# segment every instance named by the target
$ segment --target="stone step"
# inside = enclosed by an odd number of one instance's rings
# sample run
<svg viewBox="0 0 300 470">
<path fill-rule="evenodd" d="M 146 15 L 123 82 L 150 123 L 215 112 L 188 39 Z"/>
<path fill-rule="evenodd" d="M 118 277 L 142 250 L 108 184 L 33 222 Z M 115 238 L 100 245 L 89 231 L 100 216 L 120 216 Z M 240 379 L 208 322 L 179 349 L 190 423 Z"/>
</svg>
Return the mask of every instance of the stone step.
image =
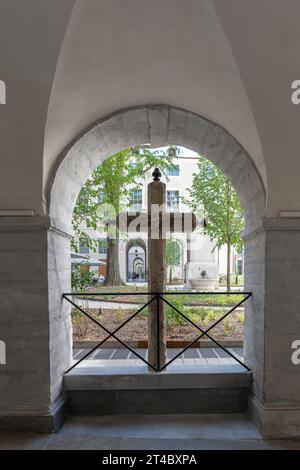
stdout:
<svg viewBox="0 0 300 470">
<path fill-rule="evenodd" d="M 194 367 L 171 367 L 166 371 L 159 373 L 148 372 L 146 366 L 101 368 L 95 360 L 85 361 L 84 366 L 80 365 L 64 376 L 64 385 L 68 399 L 69 414 L 80 415 L 172 414 L 207 413 L 238 413 L 247 411 L 248 396 L 253 375 L 238 364 L 234 364 Z"/>
</svg>

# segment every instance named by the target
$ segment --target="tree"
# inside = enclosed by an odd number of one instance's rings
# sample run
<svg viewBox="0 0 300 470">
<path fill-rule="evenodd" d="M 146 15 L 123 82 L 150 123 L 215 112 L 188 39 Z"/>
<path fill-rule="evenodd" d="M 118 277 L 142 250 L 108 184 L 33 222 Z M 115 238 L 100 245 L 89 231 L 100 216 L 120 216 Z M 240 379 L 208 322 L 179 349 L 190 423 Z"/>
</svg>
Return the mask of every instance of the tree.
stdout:
<svg viewBox="0 0 300 470">
<path fill-rule="evenodd" d="M 72 275 L 71 282 L 73 291 L 77 292 L 81 292 L 83 291 L 92 284 L 93 278 L 93 273 L 88 272 L 90 271 L 81 270 L 79 265 L 72 265 Z"/>
<path fill-rule="evenodd" d="M 173 282 L 172 281 L 172 279 L 173 271 L 174 267 L 179 265 L 181 261 L 181 248 L 180 244 L 178 240 L 175 240 L 170 237 L 170 238 L 166 243 L 166 261 L 167 265 L 169 268 L 169 283 Z"/>
<path fill-rule="evenodd" d="M 190 195 L 184 202 L 197 211 L 200 205 L 203 209 L 203 213 L 206 223 L 203 231 L 216 243 L 216 247 L 227 246 L 227 290 L 230 291 L 231 284 L 230 281 L 230 267 L 231 247 L 235 246 L 238 251 L 241 251 L 243 242 L 240 235 L 244 225 L 243 215 L 239 200 L 233 187 L 227 177 L 213 164 L 203 157 L 199 155 L 198 169 L 198 173 L 194 174 L 193 179 L 192 188 L 188 190 Z"/>
<path fill-rule="evenodd" d="M 102 207 L 112 206 L 116 215 L 125 210 L 130 204 L 130 193 L 141 186 L 140 180 L 145 177 L 150 170 L 158 166 L 163 173 L 167 168 L 172 165 L 172 155 L 152 151 L 146 146 L 141 148 L 128 148 L 109 157 L 100 165 L 96 169 L 85 184 L 80 193 L 73 214 L 73 228 L 76 235 L 80 242 L 95 250 L 96 248 L 96 243 L 82 228 L 83 224 L 87 227 L 96 230 L 99 224 L 105 217 L 105 211 L 98 210 Z M 107 268 L 106 285 L 114 286 L 122 284 L 119 268 L 119 233 L 117 229 L 113 238 L 107 231 L 107 244 L 108 248 L 107 259 Z M 75 240 L 72 245 L 75 252 L 77 249 L 77 244 Z"/>
</svg>

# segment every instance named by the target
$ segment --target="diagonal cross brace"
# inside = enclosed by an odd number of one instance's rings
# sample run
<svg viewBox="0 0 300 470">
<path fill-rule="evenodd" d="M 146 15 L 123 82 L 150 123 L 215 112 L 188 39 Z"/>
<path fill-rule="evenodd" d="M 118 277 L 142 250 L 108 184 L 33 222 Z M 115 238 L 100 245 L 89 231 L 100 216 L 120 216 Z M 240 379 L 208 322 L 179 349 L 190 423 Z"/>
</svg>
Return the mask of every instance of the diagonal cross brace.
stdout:
<svg viewBox="0 0 300 470">
<path fill-rule="evenodd" d="M 65 375 L 69 372 L 84 360 L 98 348 L 107 340 L 112 337 L 117 340 L 121 344 L 128 349 L 140 359 L 155 371 L 160 371 L 155 367 L 153 366 L 132 348 L 115 335 L 117 332 L 133 318 L 137 315 L 152 302 L 157 298 L 157 294 L 132 315 L 128 319 L 112 332 L 111 332 L 74 302 L 70 299 L 67 294 L 62 295 L 67 301 L 100 327 L 106 332 L 108 333 L 108 336 L 105 338 L 86 354 L 78 361 L 65 371 Z"/>
<path fill-rule="evenodd" d="M 159 369 L 159 371 L 163 370 L 195 343 L 204 336 L 206 336 L 241 365 L 249 371 L 251 371 L 249 367 L 241 361 L 233 354 L 225 348 L 217 341 L 211 336 L 207 333 L 211 330 L 238 307 L 248 299 L 252 295 L 253 294 L 249 293 L 236 305 L 232 308 L 224 315 L 206 330 L 204 330 L 196 324 L 185 315 L 181 312 L 163 297 L 160 294 L 159 296 L 161 299 L 196 328 L 202 333 L 200 335 L 183 349 L 169 361 Z"/>
</svg>

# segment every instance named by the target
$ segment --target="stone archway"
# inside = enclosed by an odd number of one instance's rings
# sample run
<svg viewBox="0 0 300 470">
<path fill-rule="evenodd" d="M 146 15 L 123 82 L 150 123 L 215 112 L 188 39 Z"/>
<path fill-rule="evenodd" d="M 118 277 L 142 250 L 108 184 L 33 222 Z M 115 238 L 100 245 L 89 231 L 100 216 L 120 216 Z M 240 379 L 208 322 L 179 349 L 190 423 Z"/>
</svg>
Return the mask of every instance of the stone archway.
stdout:
<svg viewBox="0 0 300 470">
<path fill-rule="evenodd" d="M 143 265 L 145 277 L 145 281 L 147 279 L 146 275 L 147 271 L 147 245 L 145 241 L 143 239 L 139 238 L 133 238 L 135 239 L 131 239 L 127 242 L 126 249 L 126 277 L 128 282 L 130 280 L 128 275 L 130 270 L 129 261 L 129 253 L 131 249 L 135 247 L 139 247 L 143 250 L 144 254 L 144 256 L 142 260 L 143 261 Z"/>
<path fill-rule="evenodd" d="M 245 215 L 245 223 L 247 228 L 255 226 L 264 214 L 265 208 L 265 190 L 259 174 L 251 158 L 239 143 L 222 127 L 194 113 L 164 105 L 150 105 L 123 110 L 113 114 L 97 122 L 79 136 L 66 150 L 60 157 L 56 168 L 48 185 L 48 202 L 50 216 L 54 219 L 57 229 L 69 230 L 71 226 L 72 211 L 81 187 L 94 169 L 107 157 L 129 146 L 134 146 L 148 143 L 155 147 L 163 146 L 167 143 L 185 146 L 205 156 L 220 168 L 228 177 L 238 193 Z"/>
<path fill-rule="evenodd" d="M 238 142 L 221 126 L 191 112 L 164 105 L 149 105 L 120 111 L 96 123 L 73 142 L 61 157 L 49 186 L 48 201 L 53 227 L 48 236 L 49 244 L 49 275 L 50 349 L 54 351 L 51 383 L 54 394 L 59 392 L 62 374 L 69 364 L 71 355 L 70 321 L 67 306 L 62 302 L 61 293 L 70 291 L 70 262 L 68 234 L 70 231 L 73 208 L 81 187 L 94 169 L 107 157 L 129 146 L 136 146 L 148 143 L 155 147 L 173 144 L 185 146 L 205 156 L 219 167 L 229 178 L 238 193 L 245 215 L 245 289 L 253 292 L 253 300 L 247 303 L 245 330 L 245 354 L 247 364 L 252 368 L 254 377 L 253 392 L 258 399 L 263 400 L 263 369 L 264 341 L 263 337 L 264 307 L 264 288 L 265 282 L 263 264 L 265 256 L 265 233 L 261 230 L 265 207 L 265 190 L 259 174 L 251 158 Z"/>
</svg>

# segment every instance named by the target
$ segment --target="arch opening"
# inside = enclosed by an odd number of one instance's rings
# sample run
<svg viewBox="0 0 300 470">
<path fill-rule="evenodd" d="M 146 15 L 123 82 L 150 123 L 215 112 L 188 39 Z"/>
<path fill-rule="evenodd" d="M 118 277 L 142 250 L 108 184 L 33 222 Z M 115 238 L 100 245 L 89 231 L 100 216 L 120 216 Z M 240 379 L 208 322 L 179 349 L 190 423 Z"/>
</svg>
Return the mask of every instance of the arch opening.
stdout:
<svg viewBox="0 0 300 470">
<path fill-rule="evenodd" d="M 96 123 L 71 144 L 61 157 L 49 185 L 48 195 L 49 213 L 57 227 L 69 232 L 71 227 L 71 219 L 74 206 L 81 188 L 92 172 L 104 159 L 130 146 L 134 147 L 148 143 L 155 148 L 164 146 L 168 144 L 179 145 L 190 149 L 205 157 L 219 167 L 230 180 L 238 195 L 244 211 L 246 228 L 252 227 L 258 224 L 265 212 L 265 189 L 261 178 L 251 158 L 239 143 L 221 126 L 191 112 L 164 105 L 154 105 L 129 109 L 118 112 Z"/>
<path fill-rule="evenodd" d="M 72 348 L 70 317 L 67 306 L 62 303 L 62 292 L 70 292 L 70 261 L 69 238 L 63 235 L 70 233 L 73 209 L 82 186 L 96 167 L 106 158 L 126 148 L 149 144 L 154 148 L 162 147 L 168 144 L 178 145 L 192 150 L 204 156 L 222 170 L 231 182 L 239 197 L 244 213 L 246 232 L 250 233 L 260 226 L 265 210 L 265 190 L 259 174 L 251 158 L 238 142 L 220 126 L 202 117 L 188 111 L 163 105 L 151 105 L 120 111 L 95 124 L 67 149 L 61 159 L 49 188 L 49 213 L 52 219 L 54 228 L 49 235 L 49 290 L 56 295 L 49 296 L 50 312 L 55 311 L 57 324 L 57 309 L 59 305 L 60 313 L 61 337 L 68 337 L 69 341 L 60 355 L 61 362 L 55 370 L 55 382 L 69 365 Z M 264 274 L 261 269 L 261 261 L 264 256 L 264 240 L 261 238 L 258 250 L 252 240 L 247 239 L 245 245 L 245 290 L 256 291 L 258 285 L 264 285 Z M 256 317 L 263 311 L 264 302 L 260 287 L 253 300 L 248 306 L 250 320 L 244 329 L 246 359 L 250 367 L 256 363 L 255 332 L 260 327 L 258 323 L 264 319 Z M 54 329 L 58 328 L 56 323 Z"/>
<path fill-rule="evenodd" d="M 131 239 L 127 242 L 126 251 L 126 278 L 127 282 L 147 282 L 147 246 L 145 240 L 138 238 Z"/>
</svg>

